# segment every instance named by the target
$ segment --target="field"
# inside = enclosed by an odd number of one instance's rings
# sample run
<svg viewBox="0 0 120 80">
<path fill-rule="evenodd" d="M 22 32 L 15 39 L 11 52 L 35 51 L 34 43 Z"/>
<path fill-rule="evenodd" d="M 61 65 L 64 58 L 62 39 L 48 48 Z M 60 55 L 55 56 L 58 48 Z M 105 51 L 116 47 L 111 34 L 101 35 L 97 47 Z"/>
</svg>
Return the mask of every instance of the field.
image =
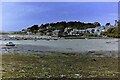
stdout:
<svg viewBox="0 0 120 80">
<path fill-rule="evenodd" d="M 40 54 L 2 54 L 2 61 L 3 71 L 2 69 L 3 76 L 2 74 L 3 79 L 8 78 L 117 78 L 119 73 L 118 72 L 118 58 L 104 57 L 91 57 L 86 55 L 76 54 L 70 54 L 62 53 L 60 54 Z"/>
</svg>

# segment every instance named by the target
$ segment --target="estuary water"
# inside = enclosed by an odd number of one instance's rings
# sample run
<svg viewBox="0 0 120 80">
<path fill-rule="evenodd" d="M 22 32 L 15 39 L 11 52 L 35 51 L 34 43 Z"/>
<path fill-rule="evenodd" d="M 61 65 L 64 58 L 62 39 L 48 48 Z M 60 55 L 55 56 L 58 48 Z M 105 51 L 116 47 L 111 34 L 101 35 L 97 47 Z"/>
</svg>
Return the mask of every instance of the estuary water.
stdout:
<svg viewBox="0 0 120 80">
<path fill-rule="evenodd" d="M 31 49 L 44 50 L 50 51 L 48 50 L 55 51 L 53 50 L 63 52 L 65 51 L 70 52 L 77 52 L 92 51 L 101 51 L 99 50 L 106 51 L 117 51 L 118 49 L 118 39 L 87 39 L 89 40 L 81 39 L 61 39 L 59 40 L 36 40 L 38 41 L 30 40 L 13 40 L 12 43 L 13 41 L 16 45 L 20 46 L 19 45 L 25 46 L 28 45 L 28 47 L 32 46 L 36 46 L 36 49 L 35 47 L 31 47 Z M 2 45 L 3 45 L 7 42 L 9 42 L 8 40 L 6 41 L 2 41 Z M 25 49 L 27 48 L 23 48 L 21 49 Z M 41 48 L 44 47 L 44 49 Z"/>
</svg>

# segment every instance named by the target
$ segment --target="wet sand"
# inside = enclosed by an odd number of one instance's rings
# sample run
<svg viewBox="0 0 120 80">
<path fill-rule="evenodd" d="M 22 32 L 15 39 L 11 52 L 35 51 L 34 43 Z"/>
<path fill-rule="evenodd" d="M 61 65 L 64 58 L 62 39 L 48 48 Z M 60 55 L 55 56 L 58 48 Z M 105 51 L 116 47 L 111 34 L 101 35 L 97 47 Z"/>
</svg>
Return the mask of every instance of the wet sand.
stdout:
<svg viewBox="0 0 120 80">
<path fill-rule="evenodd" d="M 17 45 L 13 47 L 11 46 L 9 46 L 1 45 L 1 50 L 0 51 L 4 54 L 8 54 L 13 53 L 17 54 L 15 53 L 22 54 L 69 54 L 67 55 L 72 54 L 72 55 L 76 54 L 80 54 L 92 56 L 101 57 L 118 57 L 118 51 L 112 51 L 114 50 L 110 51 L 102 51 L 104 50 L 95 51 L 91 50 L 93 51 L 76 52 L 69 49 L 66 51 L 58 50 L 57 48 L 53 48 L 44 46 L 32 45 L 27 45 L 17 44 Z"/>
</svg>

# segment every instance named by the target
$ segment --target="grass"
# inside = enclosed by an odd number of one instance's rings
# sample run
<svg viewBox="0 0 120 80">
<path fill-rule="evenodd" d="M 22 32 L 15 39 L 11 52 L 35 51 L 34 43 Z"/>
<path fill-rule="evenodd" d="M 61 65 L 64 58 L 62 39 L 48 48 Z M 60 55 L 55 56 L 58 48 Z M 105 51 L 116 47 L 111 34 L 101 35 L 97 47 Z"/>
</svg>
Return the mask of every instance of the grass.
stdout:
<svg viewBox="0 0 120 80">
<path fill-rule="evenodd" d="M 3 54 L 2 57 L 3 74 L 2 77 L 5 78 L 33 78 L 31 77 L 38 78 L 48 78 L 52 77 L 57 78 L 63 78 L 61 77 L 68 78 L 94 78 L 92 77 L 99 78 L 117 78 L 119 73 L 117 72 L 118 68 L 118 58 L 100 57 L 92 57 L 81 55 L 74 55 L 62 54 L 54 55 L 56 54 L 51 55 L 39 54 Z"/>
</svg>

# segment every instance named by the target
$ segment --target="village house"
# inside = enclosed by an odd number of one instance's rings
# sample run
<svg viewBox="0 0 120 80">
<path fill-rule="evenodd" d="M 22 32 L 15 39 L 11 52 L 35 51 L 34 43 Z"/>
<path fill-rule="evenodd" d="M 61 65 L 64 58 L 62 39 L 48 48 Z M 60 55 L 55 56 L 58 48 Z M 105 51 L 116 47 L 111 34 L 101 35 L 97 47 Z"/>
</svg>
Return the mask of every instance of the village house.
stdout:
<svg viewBox="0 0 120 80">
<path fill-rule="evenodd" d="M 85 30 L 91 34 L 93 34 L 95 30 L 95 28 L 89 28 Z"/>
<path fill-rule="evenodd" d="M 59 34 L 60 30 L 55 30 L 52 32 L 52 36 L 56 36 L 56 38 Z"/>
<path fill-rule="evenodd" d="M 106 31 L 111 28 L 117 27 L 118 26 L 118 22 L 120 21 L 115 20 L 115 24 L 113 25 L 108 25 L 102 26 L 98 26 L 94 28 L 88 28 L 84 30 L 80 30 L 76 29 L 71 30 L 68 34 L 71 35 L 79 35 L 79 33 L 88 33 L 96 35 L 100 35 L 101 33 Z"/>
<path fill-rule="evenodd" d="M 95 35 L 100 35 L 101 33 L 106 31 L 111 28 L 118 27 L 118 24 L 120 21 L 115 20 L 115 21 L 114 25 L 109 24 L 111 23 L 104 25 L 106 26 L 98 26 L 94 28 L 80 29 L 75 28 L 73 29 L 72 27 L 68 27 L 64 29 L 63 34 L 66 35 L 81 35 L 79 34 L 83 33 L 81 34 L 88 33 Z M 47 35 L 58 36 L 60 31 L 59 29 L 53 30 L 52 32 L 52 28 L 51 30 L 52 26 L 48 25 L 45 30 L 45 28 L 41 29 L 43 28 L 39 28 L 37 32 L 39 32 L 36 34 L 41 35 L 44 33 L 46 34 L 44 35 Z M 32 34 L 32 31 L 31 33 L 29 29 L 25 30 L 22 30 L 22 32 L 27 32 L 25 33 L 29 35 Z"/>
<path fill-rule="evenodd" d="M 102 34 L 101 33 L 101 32 L 105 32 L 106 31 L 104 26 L 97 26 L 97 28 L 96 26 L 93 34 L 98 35 Z"/>
<path fill-rule="evenodd" d="M 52 28 L 53 27 L 49 25 L 45 28 L 48 29 Z"/>
<path fill-rule="evenodd" d="M 117 27 L 119 22 L 120 22 L 120 21 L 115 20 L 114 28 L 115 27 Z"/>
</svg>

